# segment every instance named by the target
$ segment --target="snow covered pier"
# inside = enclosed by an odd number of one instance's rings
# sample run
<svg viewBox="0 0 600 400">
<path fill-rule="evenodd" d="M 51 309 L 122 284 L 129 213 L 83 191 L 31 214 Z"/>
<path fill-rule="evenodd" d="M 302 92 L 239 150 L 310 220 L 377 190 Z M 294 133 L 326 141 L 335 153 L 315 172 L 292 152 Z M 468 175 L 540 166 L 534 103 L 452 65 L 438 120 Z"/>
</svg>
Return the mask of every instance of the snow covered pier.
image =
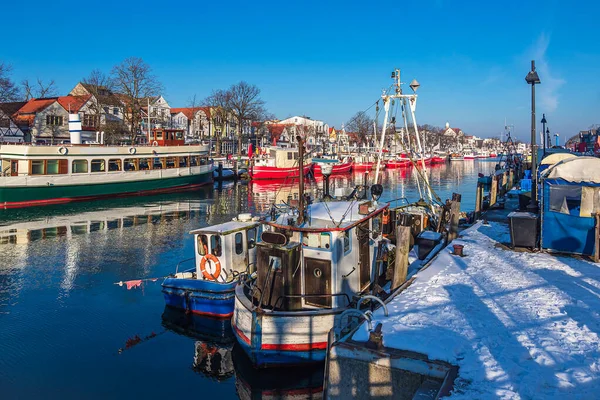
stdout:
<svg viewBox="0 0 600 400">
<path fill-rule="evenodd" d="M 361 324 L 355 331 L 330 347 L 326 388 L 328 398 L 382 398 L 433 399 L 445 394 L 452 399 L 494 399 L 498 398 L 523 399 L 591 399 L 600 397 L 600 265 L 581 259 L 544 253 L 517 252 L 505 247 L 510 241 L 508 226 L 501 223 L 484 224 L 479 222 L 465 231 L 452 244 L 464 244 L 464 257 L 452 255 L 452 245 L 446 247 L 428 267 L 417 274 L 412 284 L 388 304 L 389 316 L 385 317 L 381 309 L 374 313 L 373 328 L 380 322 L 383 346 L 376 349 L 366 347 L 369 334 L 366 324 Z"/>
</svg>

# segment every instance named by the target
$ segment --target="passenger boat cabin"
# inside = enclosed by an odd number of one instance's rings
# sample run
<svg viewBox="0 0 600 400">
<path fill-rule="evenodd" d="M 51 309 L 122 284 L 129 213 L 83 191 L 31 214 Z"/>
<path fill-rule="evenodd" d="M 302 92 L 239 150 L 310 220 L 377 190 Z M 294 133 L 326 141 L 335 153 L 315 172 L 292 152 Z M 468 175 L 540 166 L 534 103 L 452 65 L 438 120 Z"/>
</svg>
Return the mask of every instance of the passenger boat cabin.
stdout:
<svg viewBox="0 0 600 400">
<path fill-rule="evenodd" d="M 149 134 L 148 143 L 155 146 L 176 146 L 185 145 L 184 130 L 174 129 L 168 129 L 158 128 L 152 130 Z"/>
<path fill-rule="evenodd" d="M 298 149 L 290 148 L 271 148 L 268 153 L 255 159 L 255 165 L 260 166 L 269 166 L 279 168 L 288 168 L 297 167 L 298 165 L 299 152 Z"/>
<path fill-rule="evenodd" d="M 214 256 L 218 260 L 221 271 L 218 281 L 229 281 L 240 273 L 252 273 L 255 269 L 253 262 L 255 258 L 256 246 L 262 232 L 262 223 L 249 219 L 242 221 L 231 221 L 199 229 L 189 232 L 195 235 L 195 253 L 197 278 L 202 279 L 206 276 L 201 272 L 201 262 L 205 258 L 214 260 Z"/>
</svg>

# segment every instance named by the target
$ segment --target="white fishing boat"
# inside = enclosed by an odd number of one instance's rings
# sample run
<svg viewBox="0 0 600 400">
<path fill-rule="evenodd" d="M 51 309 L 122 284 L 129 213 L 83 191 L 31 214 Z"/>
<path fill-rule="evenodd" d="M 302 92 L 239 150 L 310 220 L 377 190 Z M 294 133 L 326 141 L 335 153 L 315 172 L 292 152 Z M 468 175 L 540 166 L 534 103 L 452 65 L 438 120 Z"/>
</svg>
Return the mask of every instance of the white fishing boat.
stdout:
<svg viewBox="0 0 600 400">
<path fill-rule="evenodd" d="M 338 318 L 349 312 L 358 312 L 369 301 L 372 306 L 378 304 L 379 298 L 389 296 L 392 290 L 387 255 L 393 248 L 391 237 L 400 214 L 405 214 L 421 230 L 427 227 L 426 206 L 405 204 L 392 210 L 397 214 L 392 217 L 389 205 L 378 201 L 384 189 L 379 183 L 370 187 L 371 199 L 367 199 L 366 187 L 357 187 L 349 194 L 340 198 L 314 203 L 305 197 L 302 177 L 299 182 L 298 207 L 273 207 L 270 220 L 265 223 L 261 240 L 256 246 L 256 273 L 236 287 L 234 313 L 232 320 L 233 331 L 238 341 L 255 366 L 262 367 L 320 362 L 325 358 L 328 333 Z M 381 156 L 391 100 L 396 99 L 411 109 L 413 122 L 416 95 L 401 95 L 399 70 L 395 70 L 392 94 L 383 96 L 386 114 L 379 146 Z M 435 246 L 422 246 L 416 265 L 420 264 Z M 374 166 L 376 183 L 383 164 L 380 156 Z M 300 156 L 298 169 L 302 171 L 303 147 L 302 139 L 298 137 Z M 431 195 L 426 170 L 422 178 L 427 182 L 422 185 Z M 435 237 L 429 242 L 439 244 L 441 234 L 430 232 Z M 415 91 L 419 84 L 414 80 L 411 86 Z M 418 138 L 416 122 L 414 128 Z M 423 158 L 417 162 L 424 164 Z"/>
</svg>

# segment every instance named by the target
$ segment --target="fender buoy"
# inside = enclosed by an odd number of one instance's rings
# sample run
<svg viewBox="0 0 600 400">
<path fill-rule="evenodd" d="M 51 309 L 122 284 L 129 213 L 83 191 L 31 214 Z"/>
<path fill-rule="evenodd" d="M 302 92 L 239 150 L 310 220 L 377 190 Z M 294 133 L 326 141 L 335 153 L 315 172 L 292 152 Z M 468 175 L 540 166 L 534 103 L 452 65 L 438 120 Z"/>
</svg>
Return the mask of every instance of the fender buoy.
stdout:
<svg viewBox="0 0 600 400">
<path fill-rule="evenodd" d="M 136 149 L 134 147 L 130 147 L 129 150 L 129 154 L 133 154 L 132 155 L 136 153 Z"/>
<path fill-rule="evenodd" d="M 66 147 L 62 146 L 61 146 L 58 150 L 60 154 L 65 155 L 68 153 L 68 149 Z"/>
<path fill-rule="evenodd" d="M 152 145 L 153 147 L 157 147 L 158 146 L 158 142 L 157 141 L 153 141 Z"/>
<path fill-rule="evenodd" d="M 215 255 L 211 254 L 206 254 L 202 259 L 200 263 L 200 269 L 205 279 L 208 280 L 216 281 L 221 274 L 221 265 L 219 259 Z M 214 274 L 210 274 L 206 269 L 206 264 L 208 260 L 212 261 L 215 266 L 215 270 Z"/>
<path fill-rule="evenodd" d="M 389 210 L 387 209 L 383 211 L 382 216 L 382 223 L 384 226 L 388 224 L 389 222 Z"/>
</svg>

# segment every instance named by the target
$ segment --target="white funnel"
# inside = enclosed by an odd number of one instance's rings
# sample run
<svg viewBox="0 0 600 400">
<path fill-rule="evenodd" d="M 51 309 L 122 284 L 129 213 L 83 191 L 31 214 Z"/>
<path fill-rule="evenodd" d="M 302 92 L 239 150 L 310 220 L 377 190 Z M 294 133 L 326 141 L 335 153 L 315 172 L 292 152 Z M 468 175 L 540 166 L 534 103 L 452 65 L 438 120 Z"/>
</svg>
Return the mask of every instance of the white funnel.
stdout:
<svg viewBox="0 0 600 400">
<path fill-rule="evenodd" d="M 69 114 L 69 126 L 70 140 L 71 144 L 81 144 L 81 135 L 82 125 L 80 119 L 79 114 Z"/>
</svg>

